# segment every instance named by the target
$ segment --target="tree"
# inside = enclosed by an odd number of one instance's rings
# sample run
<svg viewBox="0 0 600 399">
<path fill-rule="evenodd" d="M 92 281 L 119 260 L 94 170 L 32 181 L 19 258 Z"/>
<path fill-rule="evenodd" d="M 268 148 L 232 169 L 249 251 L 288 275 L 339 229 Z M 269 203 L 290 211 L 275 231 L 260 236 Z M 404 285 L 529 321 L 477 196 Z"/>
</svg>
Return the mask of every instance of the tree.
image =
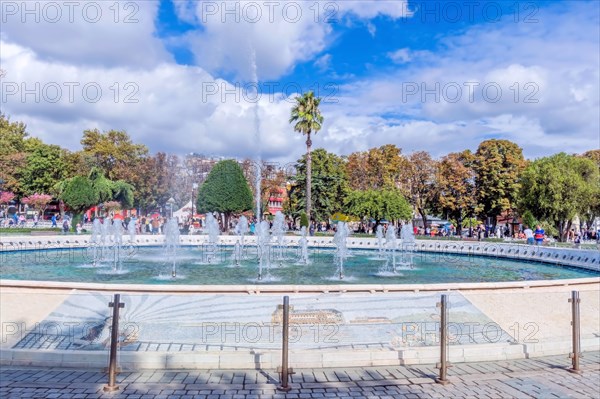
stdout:
<svg viewBox="0 0 600 399">
<path fill-rule="evenodd" d="M 349 155 L 346 164 L 346 172 L 348 176 L 349 184 L 352 189 L 359 190 L 365 190 L 375 188 L 396 188 L 401 176 L 403 170 L 408 167 L 406 159 L 401 154 L 401 149 L 391 143 L 377 148 L 372 148 L 365 152 L 356 152 Z"/>
<path fill-rule="evenodd" d="M 120 203 L 122 209 L 126 209 L 131 208 L 134 199 L 133 192 L 133 187 L 124 181 L 112 181 L 106 178 L 103 173 L 99 168 L 93 168 L 90 172 L 88 176 L 79 175 L 59 182 L 55 187 L 59 198 L 74 211 L 72 226 L 74 228 L 76 224 L 80 221 L 82 213 L 91 207 L 101 203 L 116 201 Z"/>
<path fill-rule="evenodd" d="M 26 125 L 21 122 L 12 122 L 4 114 L 0 113 L 0 179 L 3 180 L 3 189 L 11 191 L 18 195 L 21 191 L 20 183 L 19 181 L 21 169 L 25 166 L 26 160 L 26 140 L 28 136 L 26 129 Z"/>
<path fill-rule="evenodd" d="M 588 228 L 592 227 L 596 217 L 600 217 L 600 193 L 590 198 L 589 205 L 586 210 L 582 212 L 581 218 L 585 221 Z M 583 157 L 589 159 L 594 162 L 600 171 L 600 150 L 590 150 L 581 155 Z"/>
<path fill-rule="evenodd" d="M 213 167 L 206 180 L 199 189 L 197 200 L 197 208 L 199 213 L 218 212 L 224 214 L 225 218 L 222 228 L 226 229 L 229 224 L 229 218 L 234 213 L 240 213 L 252 209 L 253 203 L 252 194 L 241 168 L 235 160 L 225 160 L 218 163 Z"/>
<path fill-rule="evenodd" d="M 423 222 L 423 226 L 427 226 L 427 212 L 431 206 L 431 202 L 434 194 L 433 190 L 435 179 L 436 163 L 432 158 L 428 152 L 422 151 L 411 153 L 407 159 L 408 163 L 401 180 L 401 186 L 409 201 L 420 215 Z"/>
<path fill-rule="evenodd" d="M 530 211 L 535 218 L 541 221 L 547 221 L 553 224 L 558 231 L 559 241 L 564 241 L 571 226 L 574 216 L 583 214 L 589 207 L 592 201 L 596 201 L 600 193 L 598 168 L 592 160 L 560 153 L 552 156 L 541 158 L 532 162 L 525 170 L 522 175 L 522 187 L 520 192 L 521 198 L 520 204 L 523 211 Z"/>
<path fill-rule="evenodd" d="M 50 193 L 55 185 L 60 181 L 67 177 L 67 170 L 66 165 L 63 159 L 64 150 L 59 146 L 40 143 L 33 148 L 26 156 L 26 163 L 20 172 L 20 186 L 23 193 L 29 195 L 35 193 Z"/>
<path fill-rule="evenodd" d="M 38 214 L 43 214 L 47 206 L 52 200 L 53 196 L 46 194 L 41 194 L 35 193 L 35 194 L 22 198 L 21 202 L 30 206 L 35 209 Z"/>
<path fill-rule="evenodd" d="M 294 127 L 294 131 L 299 132 L 307 136 L 306 143 L 307 150 L 306 155 L 306 200 L 305 204 L 307 217 L 311 220 L 312 195 L 311 191 L 312 187 L 312 167 L 311 148 L 312 144 L 311 137 L 311 132 L 317 133 L 321 128 L 324 119 L 319 110 L 320 98 L 314 97 L 314 92 L 310 91 L 302 96 L 295 98 L 296 104 L 292 109 L 289 123 L 295 123 Z"/>
<path fill-rule="evenodd" d="M 59 189 L 60 193 L 60 198 L 68 207 L 72 209 L 73 213 L 72 227 L 75 227 L 77 223 L 81 220 L 81 215 L 89 208 L 99 203 L 99 196 L 93 185 L 91 180 L 85 176 L 76 176 L 62 182 Z"/>
<path fill-rule="evenodd" d="M 492 139 L 481 142 L 475 154 L 474 167 L 476 174 L 476 188 L 478 196 L 478 202 L 482 217 L 491 217 L 492 225 L 496 226 L 496 218 L 504 212 L 514 212 L 516 207 L 521 185 L 520 176 L 526 165 L 521 148 L 516 144 L 507 140 L 500 140 Z"/>
<path fill-rule="evenodd" d="M 96 129 L 84 131 L 81 141 L 84 157 L 88 157 L 93 160 L 95 165 L 101 168 L 109 180 L 119 180 L 134 181 L 136 174 L 136 167 L 139 159 L 147 156 L 148 150 L 145 145 L 133 143 L 131 139 L 127 133 L 123 131 L 110 130 L 103 134 Z"/>
<path fill-rule="evenodd" d="M 313 152 L 312 161 L 313 171 L 312 176 L 313 194 L 313 220 L 326 221 L 335 213 L 342 210 L 342 201 L 347 190 L 347 177 L 345 171 L 345 162 L 342 158 L 321 148 Z M 307 157 L 305 155 L 297 161 L 296 172 L 293 183 L 290 190 L 289 199 L 290 204 L 296 203 L 301 207 L 306 204 L 307 200 L 305 187 L 307 186 L 308 164 Z M 291 215 L 295 217 L 300 215 Z"/>
<path fill-rule="evenodd" d="M 386 219 L 393 222 L 399 220 L 411 220 L 412 216 L 412 210 L 410 205 L 398 189 L 394 189 L 376 190 L 370 189 L 368 190 L 353 190 L 348 193 L 344 200 L 344 204 L 345 212 L 350 215 L 361 218 L 365 217 L 376 220 L 376 224 L 379 224 L 381 220 Z"/>
<path fill-rule="evenodd" d="M 456 223 L 457 234 L 461 236 L 464 218 L 473 217 L 473 212 L 476 208 L 477 200 L 475 188 L 475 173 L 471 167 L 473 159 L 473 154 L 468 150 L 458 153 L 450 153 L 444 157 L 437 163 L 434 194 L 434 199 L 432 203 L 433 209 L 445 215 L 446 218 L 454 220 Z"/>
</svg>

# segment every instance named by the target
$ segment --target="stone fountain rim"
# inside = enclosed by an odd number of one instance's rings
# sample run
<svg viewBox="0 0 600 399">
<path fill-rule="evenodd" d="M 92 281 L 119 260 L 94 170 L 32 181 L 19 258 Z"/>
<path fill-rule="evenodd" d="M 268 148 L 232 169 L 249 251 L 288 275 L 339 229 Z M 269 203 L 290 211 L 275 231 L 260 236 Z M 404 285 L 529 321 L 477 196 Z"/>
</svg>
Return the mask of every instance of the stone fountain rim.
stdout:
<svg viewBox="0 0 600 399">
<path fill-rule="evenodd" d="M 188 294 L 278 294 L 287 293 L 291 294 L 304 293 L 369 293 L 408 292 L 426 292 L 488 290 L 523 289 L 528 289 L 596 284 L 600 284 L 600 276 L 574 279 L 551 280 L 512 281 L 508 282 L 413 284 L 359 284 L 300 285 L 176 285 L 113 284 L 20 280 L 14 280 L 0 279 L 0 288 L 42 289 L 123 292 L 171 293 Z"/>
</svg>

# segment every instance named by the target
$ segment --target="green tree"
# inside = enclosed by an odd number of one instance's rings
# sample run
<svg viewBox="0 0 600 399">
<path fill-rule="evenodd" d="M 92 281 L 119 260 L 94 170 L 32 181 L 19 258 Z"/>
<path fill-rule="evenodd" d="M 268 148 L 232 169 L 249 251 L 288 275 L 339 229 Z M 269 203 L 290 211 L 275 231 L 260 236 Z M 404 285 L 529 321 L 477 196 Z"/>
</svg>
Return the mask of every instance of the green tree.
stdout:
<svg viewBox="0 0 600 399">
<path fill-rule="evenodd" d="M 492 139 L 481 142 L 475 154 L 474 167 L 476 174 L 475 180 L 479 206 L 482 217 L 491 217 L 494 227 L 496 223 L 496 218 L 504 212 L 515 212 L 521 186 L 520 176 L 526 165 L 521 148 L 512 141 Z"/>
<path fill-rule="evenodd" d="M 399 220 L 412 220 L 412 210 L 409 203 L 398 189 L 393 189 L 375 190 L 372 189 L 368 190 L 353 190 L 348 193 L 344 200 L 345 213 L 356 217 L 374 219 L 378 225 L 382 219 L 386 219 L 392 222 Z"/>
<path fill-rule="evenodd" d="M 311 136 L 311 132 L 317 133 L 321 128 L 324 119 L 319 110 L 320 98 L 314 97 L 314 92 L 310 91 L 302 96 L 295 98 L 296 103 L 291 112 L 289 123 L 294 123 L 294 131 L 299 132 L 307 136 L 306 143 L 307 152 L 305 157 L 306 161 L 306 199 L 305 204 L 307 217 L 311 220 L 312 194 L 312 166 L 311 149 L 312 145 Z"/>
<path fill-rule="evenodd" d="M 146 157 L 149 151 L 145 145 L 133 143 L 129 135 L 123 131 L 110 130 L 104 133 L 95 129 L 84 131 L 81 141 L 83 148 L 83 156 L 93 160 L 95 166 L 99 166 L 110 180 L 120 180 L 133 181 L 137 172 L 136 167 L 140 158 Z"/>
<path fill-rule="evenodd" d="M 225 160 L 219 162 L 213 167 L 206 180 L 199 189 L 197 200 L 197 208 L 199 213 L 216 212 L 223 213 L 225 218 L 222 228 L 227 228 L 230 216 L 234 213 L 240 213 L 252 209 L 253 203 L 252 193 L 244 176 L 241 168 L 235 160 Z"/>
<path fill-rule="evenodd" d="M 65 151 L 60 146 L 41 144 L 36 146 L 26 155 L 26 163 L 20 172 L 20 184 L 22 192 L 27 195 L 35 193 L 51 193 L 54 186 L 60 181 L 67 177 L 67 169 L 63 157 Z"/>
<path fill-rule="evenodd" d="M 17 195 L 21 194 L 20 176 L 20 172 L 26 163 L 26 140 L 28 136 L 26 129 L 26 125 L 21 122 L 12 122 L 4 114 L 0 113 L 0 178 L 3 182 L 3 189 L 9 191 L 13 192 Z"/>
<path fill-rule="evenodd" d="M 87 177 L 80 175 L 66 179 L 58 183 L 55 187 L 55 191 L 58 192 L 58 197 L 74 212 L 72 225 L 73 229 L 81 219 L 81 214 L 91 207 L 103 203 L 117 201 L 121 204 L 121 209 L 130 209 L 133 203 L 133 187 L 124 181 L 112 181 L 106 178 L 103 173 L 99 168 L 93 168 Z"/>
<path fill-rule="evenodd" d="M 59 189 L 60 193 L 60 198 L 73 212 L 72 227 L 75 227 L 76 225 L 81 219 L 82 214 L 89 208 L 97 204 L 99 200 L 98 192 L 95 190 L 91 180 L 85 176 L 76 176 L 62 182 Z"/>
<path fill-rule="evenodd" d="M 313 219 L 319 221 L 326 221 L 336 212 L 341 211 L 343 206 L 342 201 L 347 189 L 347 179 L 345 171 L 345 163 L 344 159 L 321 148 L 314 150 L 312 156 L 312 160 L 313 212 Z M 301 207 L 306 204 L 307 200 L 306 193 L 308 163 L 305 155 L 296 163 L 296 174 L 290 190 L 290 203 L 296 203 Z"/>
<path fill-rule="evenodd" d="M 572 224 L 573 218 L 586 212 L 592 201 L 596 201 L 600 192 L 598 166 L 592 161 L 585 158 L 560 153 L 552 156 L 541 158 L 532 162 L 525 170 L 522 175 L 521 199 L 520 203 L 522 211 L 530 211 L 535 218 L 541 221 L 547 221 L 555 226 L 558 231 L 559 241 L 564 241 Z"/>
</svg>

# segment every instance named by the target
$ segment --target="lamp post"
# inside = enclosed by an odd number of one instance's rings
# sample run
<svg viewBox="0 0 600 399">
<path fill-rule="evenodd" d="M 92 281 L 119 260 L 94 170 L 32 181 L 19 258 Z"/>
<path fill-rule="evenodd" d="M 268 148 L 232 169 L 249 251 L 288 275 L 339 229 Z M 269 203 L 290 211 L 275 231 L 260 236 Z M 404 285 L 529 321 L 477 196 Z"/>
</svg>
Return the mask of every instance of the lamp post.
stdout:
<svg viewBox="0 0 600 399">
<path fill-rule="evenodd" d="M 170 207 L 170 216 L 172 219 L 173 215 L 173 206 L 175 202 L 174 198 L 172 196 L 167 202 L 167 203 Z"/>
<path fill-rule="evenodd" d="M 193 183 L 192 186 L 191 205 L 191 215 L 192 221 L 193 223 L 194 211 L 194 194 L 198 187 L 198 185 L 197 183 Z"/>
</svg>

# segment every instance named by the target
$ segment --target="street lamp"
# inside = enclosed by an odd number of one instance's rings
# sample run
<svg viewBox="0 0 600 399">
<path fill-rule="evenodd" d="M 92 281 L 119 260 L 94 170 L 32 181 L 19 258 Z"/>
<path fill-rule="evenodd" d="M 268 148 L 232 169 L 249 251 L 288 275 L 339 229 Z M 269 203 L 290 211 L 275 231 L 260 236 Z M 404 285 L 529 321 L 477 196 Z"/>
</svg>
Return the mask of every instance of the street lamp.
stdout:
<svg viewBox="0 0 600 399">
<path fill-rule="evenodd" d="M 170 207 L 171 219 L 173 216 L 173 206 L 175 202 L 174 198 L 172 196 L 167 202 L 167 203 Z"/>
<path fill-rule="evenodd" d="M 192 186 L 191 207 L 191 216 L 192 220 L 194 216 L 194 194 L 198 187 L 198 185 L 197 183 L 193 183 Z"/>
</svg>

